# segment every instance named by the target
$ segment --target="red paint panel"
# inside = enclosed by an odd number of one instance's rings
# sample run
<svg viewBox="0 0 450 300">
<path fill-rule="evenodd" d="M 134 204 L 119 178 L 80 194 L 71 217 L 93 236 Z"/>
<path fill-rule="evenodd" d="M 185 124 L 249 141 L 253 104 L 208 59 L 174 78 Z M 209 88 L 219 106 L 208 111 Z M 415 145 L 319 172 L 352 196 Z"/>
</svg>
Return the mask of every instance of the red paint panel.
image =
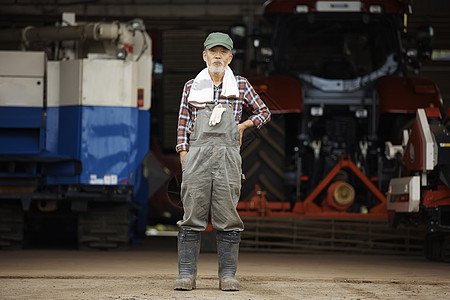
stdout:
<svg viewBox="0 0 450 300">
<path fill-rule="evenodd" d="M 423 198 L 423 203 L 425 207 L 435 207 L 446 206 L 450 206 L 450 190 L 449 188 L 445 186 L 441 186 L 438 190 L 434 191 L 426 191 Z"/>
<path fill-rule="evenodd" d="M 422 170 L 423 163 L 422 159 L 423 159 L 422 143 L 423 144 L 420 133 L 417 120 L 415 120 L 412 131 L 411 132 L 402 158 L 402 162 L 408 171 L 418 171 Z"/>
<path fill-rule="evenodd" d="M 438 88 L 433 81 L 427 79 L 414 77 L 404 77 L 388 76 L 379 80 L 376 88 L 378 96 L 380 113 L 416 113 L 417 109 L 431 107 L 440 108 L 442 105 L 442 99 Z"/>
<path fill-rule="evenodd" d="M 296 79 L 286 76 L 275 75 L 277 76 L 261 77 L 256 77 L 249 80 L 256 91 L 264 102 L 269 108 L 271 112 L 276 114 L 287 113 L 303 113 L 303 99 L 301 83 Z"/>
<path fill-rule="evenodd" d="M 426 117 L 429 118 L 437 118 L 441 119 L 441 116 L 439 108 L 426 108 L 425 111 Z"/>
</svg>

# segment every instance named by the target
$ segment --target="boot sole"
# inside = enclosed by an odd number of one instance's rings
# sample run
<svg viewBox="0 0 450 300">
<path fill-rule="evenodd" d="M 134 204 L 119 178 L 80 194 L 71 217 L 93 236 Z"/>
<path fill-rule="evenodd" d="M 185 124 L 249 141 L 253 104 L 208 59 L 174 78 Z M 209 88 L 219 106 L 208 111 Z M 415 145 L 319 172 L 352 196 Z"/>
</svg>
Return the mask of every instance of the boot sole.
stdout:
<svg viewBox="0 0 450 300">
<path fill-rule="evenodd" d="M 219 289 L 221 289 L 223 291 L 239 291 L 240 286 L 239 283 L 226 283 L 222 284 L 222 282 L 219 282 Z"/>
<path fill-rule="evenodd" d="M 196 282 L 194 281 L 192 285 L 186 284 L 185 284 L 178 282 L 175 283 L 174 290 L 177 290 L 188 291 L 196 289 Z"/>
<path fill-rule="evenodd" d="M 195 289 L 194 287 L 190 288 L 180 287 L 175 287 L 174 290 L 185 291 L 190 291 Z"/>
</svg>

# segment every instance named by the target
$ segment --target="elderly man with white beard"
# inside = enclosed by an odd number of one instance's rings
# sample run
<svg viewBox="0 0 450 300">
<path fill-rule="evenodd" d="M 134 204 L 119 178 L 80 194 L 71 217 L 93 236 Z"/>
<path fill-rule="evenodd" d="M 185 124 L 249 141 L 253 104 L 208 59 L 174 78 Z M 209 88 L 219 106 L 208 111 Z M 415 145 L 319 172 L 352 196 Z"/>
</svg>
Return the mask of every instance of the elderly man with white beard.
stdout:
<svg viewBox="0 0 450 300">
<path fill-rule="evenodd" d="M 174 286 L 175 290 L 191 290 L 196 288 L 197 262 L 200 250 L 200 233 L 206 229 L 210 217 L 213 227 L 217 233 L 217 248 L 219 260 L 219 289 L 227 291 L 239 291 L 239 283 L 235 276 L 237 265 L 240 236 L 244 229 L 244 225 L 236 209 L 240 195 L 242 174 L 240 148 L 244 131 L 253 125 L 259 128 L 270 120 L 270 112 L 246 78 L 234 75 L 229 65 L 232 60 L 233 41 L 226 33 L 214 32 L 209 34 L 204 43 L 203 59 L 207 66 L 193 79 L 186 82 L 183 90 L 178 121 L 178 129 L 176 150 L 179 154 L 182 167 L 182 176 L 181 195 L 184 211 L 183 219 L 176 224 L 180 227 L 178 238 L 178 266 L 179 274 Z M 252 111 L 252 115 L 246 120 L 241 122 L 244 105 Z"/>
</svg>

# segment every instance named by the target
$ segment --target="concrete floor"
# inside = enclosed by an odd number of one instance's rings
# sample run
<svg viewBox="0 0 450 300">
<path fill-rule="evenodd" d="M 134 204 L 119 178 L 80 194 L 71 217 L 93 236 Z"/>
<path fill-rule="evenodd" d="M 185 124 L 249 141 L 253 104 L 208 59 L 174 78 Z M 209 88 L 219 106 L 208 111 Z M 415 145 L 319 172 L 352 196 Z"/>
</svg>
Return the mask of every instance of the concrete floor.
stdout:
<svg viewBox="0 0 450 300">
<path fill-rule="evenodd" d="M 198 270 L 197 289 L 189 292 L 174 291 L 172 287 L 177 271 L 176 237 L 149 237 L 143 244 L 133 246 L 127 251 L 78 251 L 71 249 L 45 248 L 0 252 L 0 299 L 450 299 L 450 264 L 427 261 L 423 256 L 396 256 L 330 253 L 326 254 L 279 254 L 242 252 L 240 256 L 237 276 L 241 283 L 241 292 L 223 292 L 218 289 L 217 270 L 217 255 L 213 253 L 200 253 Z"/>
</svg>

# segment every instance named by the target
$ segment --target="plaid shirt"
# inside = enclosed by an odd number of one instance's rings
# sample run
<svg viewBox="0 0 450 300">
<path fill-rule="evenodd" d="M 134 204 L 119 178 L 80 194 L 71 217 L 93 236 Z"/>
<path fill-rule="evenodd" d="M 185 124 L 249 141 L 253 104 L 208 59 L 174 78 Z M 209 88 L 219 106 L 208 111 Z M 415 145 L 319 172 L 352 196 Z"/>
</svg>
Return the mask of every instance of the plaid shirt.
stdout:
<svg viewBox="0 0 450 300">
<path fill-rule="evenodd" d="M 218 87 L 214 86 L 214 104 L 226 104 L 231 102 L 233 106 L 233 113 L 235 117 L 236 124 L 237 126 L 240 122 L 244 105 L 251 109 L 253 114 L 249 118 L 254 124 L 258 128 L 269 121 L 271 116 L 270 112 L 246 78 L 240 76 L 236 76 L 239 90 L 239 99 L 233 99 L 219 98 L 222 90 L 222 83 Z M 178 122 L 178 130 L 176 152 L 187 151 L 189 150 L 189 138 L 194 126 L 197 115 L 198 108 L 188 105 L 187 99 L 194 80 L 187 81 L 184 87 L 180 107 Z"/>
</svg>

